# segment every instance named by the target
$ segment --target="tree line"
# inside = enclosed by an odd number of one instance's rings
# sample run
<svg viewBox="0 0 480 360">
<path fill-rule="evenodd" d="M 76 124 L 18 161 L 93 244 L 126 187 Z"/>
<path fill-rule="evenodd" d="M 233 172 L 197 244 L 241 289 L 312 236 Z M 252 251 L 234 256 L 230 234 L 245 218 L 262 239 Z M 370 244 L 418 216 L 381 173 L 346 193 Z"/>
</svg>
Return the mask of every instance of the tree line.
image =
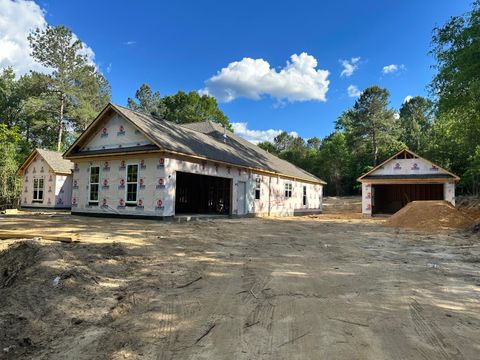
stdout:
<svg viewBox="0 0 480 360">
<path fill-rule="evenodd" d="M 356 177 L 404 146 L 428 158 L 462 177 L 459 189 L 464 192 L 480 194 L 480 0 L 476 0 L 468 13 L 451 18 L 444 26 L 433 29 L 431 55 L 436 61 L 436 74 L 429 86 L 431 98 L 412 97 L 397 110 L 390 107 L 388 90 L 375 85 L 364 90 L 351 108 L 344 111 L 335 123 L 335 131 L 323 139 L 313 138 L 306 140 L 283 132 L 272 141 L 258 144 L 263 148 L 328 181 L 325 191 L 327 195 L 345 195 L 359 192 Z M 66 26 L 49 26 L 35 30 L 28 36 L 32 57 L 46 68 L 45 72 L 32 71 L 17 77 L 13 68 L 3 69 L 0 73 L 0 195 L 0 205 L 16 203 L 20 194 L 20 180 L 14 174 L 33 148 L 38 147 L 61 151 L 65 150 L 111 99 L 111 89 L 108 81 L 95 65 L 89 61 L 82 42 Z M 191 91 L 162 96 L 144 83 L 128 101 L 129 107 L 175 123 L 184 123 L 211 120 L 232 129 L 228 118 L 222 111 L 214 98 Z"/>
<path fill-rule="evenodd" d="M 444 26 L 433 29 L 431 55 L 436 61 L 435 67 L 436 73 L 428 87 L 431 98 L 417 96 L 406 100 L 398 110 L 389 107 L 389 90 L 374 85 L 364 90 L 351 108 L 347 109 L 335 122 L 335 131 L 323 139 L 313 138 L 306 140 L 282 132 L 271 142 L 259 143 L 262 148 L 287 160 L 327 181 L 325 191 L 326 195 L 345 195 L 359 193 L 359 185 L 356 178 L 402 148 L 406 147 L 460 176 L 459 192 L 480 195 L 480 1 L 476 0 L 470 12 L 452 17 Z"/>
</svg>

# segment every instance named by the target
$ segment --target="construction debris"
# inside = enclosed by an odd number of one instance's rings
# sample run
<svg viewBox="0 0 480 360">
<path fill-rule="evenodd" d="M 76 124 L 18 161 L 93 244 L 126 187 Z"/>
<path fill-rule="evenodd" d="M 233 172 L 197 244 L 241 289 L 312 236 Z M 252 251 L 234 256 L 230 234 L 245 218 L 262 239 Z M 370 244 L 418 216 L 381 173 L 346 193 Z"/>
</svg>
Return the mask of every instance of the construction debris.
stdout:
<svg viewBox="0 0 480 360">
<path fill-rule="evenodd" d="M 391 227 L 407 228 L 426 231 L 446 230 L 457 229 L 464 229 L 474 225 L 474 220 L 469 216 L 456 208 L 447 201 L 414 201 L 409 203 L 403 208 L 389 218 L 385 224 Z"/>
<path fill-rule="evenodd" d="M 38 233 L 29 232 L 14 230 L 0 230 L 0 239 L 29 239 L 42 240 L 40 239 L 54 241 L 68 242 L 79 241 L 79 234 L 58 235 L 50 234 L 45 234 L 40 236 Z"/>
<path fill-rule="evenodd" d="M 6 209 L 1 212 L 1 214 L 6 215 L 14 215 L 18 214 L 18 210 L 16 208 L 14 209 Z"/>
</svg>

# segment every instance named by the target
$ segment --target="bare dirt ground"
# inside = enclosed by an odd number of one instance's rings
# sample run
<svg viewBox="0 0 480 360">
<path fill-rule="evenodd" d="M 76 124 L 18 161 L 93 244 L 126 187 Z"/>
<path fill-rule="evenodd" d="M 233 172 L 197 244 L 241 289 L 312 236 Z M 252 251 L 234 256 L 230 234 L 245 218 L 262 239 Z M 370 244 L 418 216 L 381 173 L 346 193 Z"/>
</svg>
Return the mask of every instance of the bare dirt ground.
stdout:
<svg viewBox="0 0 480 360">
<path fill-rule="evenodd" d="M 66 215 L 28 214 L 0 218 L 1 229 L 36 229 L 39 234 L 75 231 L 81 234 L 81 242 L 69 244 L 45 241 L 0 240 L 0 293 L 0 358 L 13 359 L 460 359 L 478 359 L 480 352 L 480 240 L 477 234 L 462 232 L 429 234 L 383 227 L 383 219 L 363 219 L 357 214 L 330 214 L 302 218 L 207 220 L 184 223 L 171 223 L 146 220 L 102 219 Z"/>
</svg>

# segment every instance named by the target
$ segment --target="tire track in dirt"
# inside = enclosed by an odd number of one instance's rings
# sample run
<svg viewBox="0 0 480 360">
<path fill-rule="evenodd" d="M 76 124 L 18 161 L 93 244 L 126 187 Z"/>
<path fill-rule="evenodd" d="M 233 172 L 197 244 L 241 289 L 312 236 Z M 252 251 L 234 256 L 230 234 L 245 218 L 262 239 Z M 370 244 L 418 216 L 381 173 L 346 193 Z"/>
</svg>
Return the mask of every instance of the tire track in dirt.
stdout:
<svg viewBox="0 0 480 360">
<path fill-rule="evenodd" d="M 409 305 L 411 320 L 413 320 L 415 332 L 428 344 L 432 347 L 433 354 L 419 348 L 419 350 L 426 359 L 463 359 L 463 357 L 459 349 L 454 346 L 447 343 L 446 338 L 434 322 L 429 321 L 423 314 L 424 310 L 422 306 L 414 299 Z"/>
</svg>

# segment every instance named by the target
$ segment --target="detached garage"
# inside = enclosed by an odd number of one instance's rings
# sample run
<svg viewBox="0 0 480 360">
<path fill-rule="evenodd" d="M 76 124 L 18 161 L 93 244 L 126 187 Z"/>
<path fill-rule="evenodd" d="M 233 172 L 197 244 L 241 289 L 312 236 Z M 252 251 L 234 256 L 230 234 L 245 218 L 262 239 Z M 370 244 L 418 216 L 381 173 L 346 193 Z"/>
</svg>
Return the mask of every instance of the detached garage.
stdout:
<svg viewBox="0 0 480 360">
<path fill-rule="evenodd" d="M 437 165 L 423 158 L 407 149 L 403 149 L 399 152 L 357 179 L 362 185 L 362 213 L 368 216 L 379 214 L 392 214 L 403 208 L 409 201 L 434 200 L 446 200 L 455 205 L 455 184 L 460 178 Z"/>
</svg>

